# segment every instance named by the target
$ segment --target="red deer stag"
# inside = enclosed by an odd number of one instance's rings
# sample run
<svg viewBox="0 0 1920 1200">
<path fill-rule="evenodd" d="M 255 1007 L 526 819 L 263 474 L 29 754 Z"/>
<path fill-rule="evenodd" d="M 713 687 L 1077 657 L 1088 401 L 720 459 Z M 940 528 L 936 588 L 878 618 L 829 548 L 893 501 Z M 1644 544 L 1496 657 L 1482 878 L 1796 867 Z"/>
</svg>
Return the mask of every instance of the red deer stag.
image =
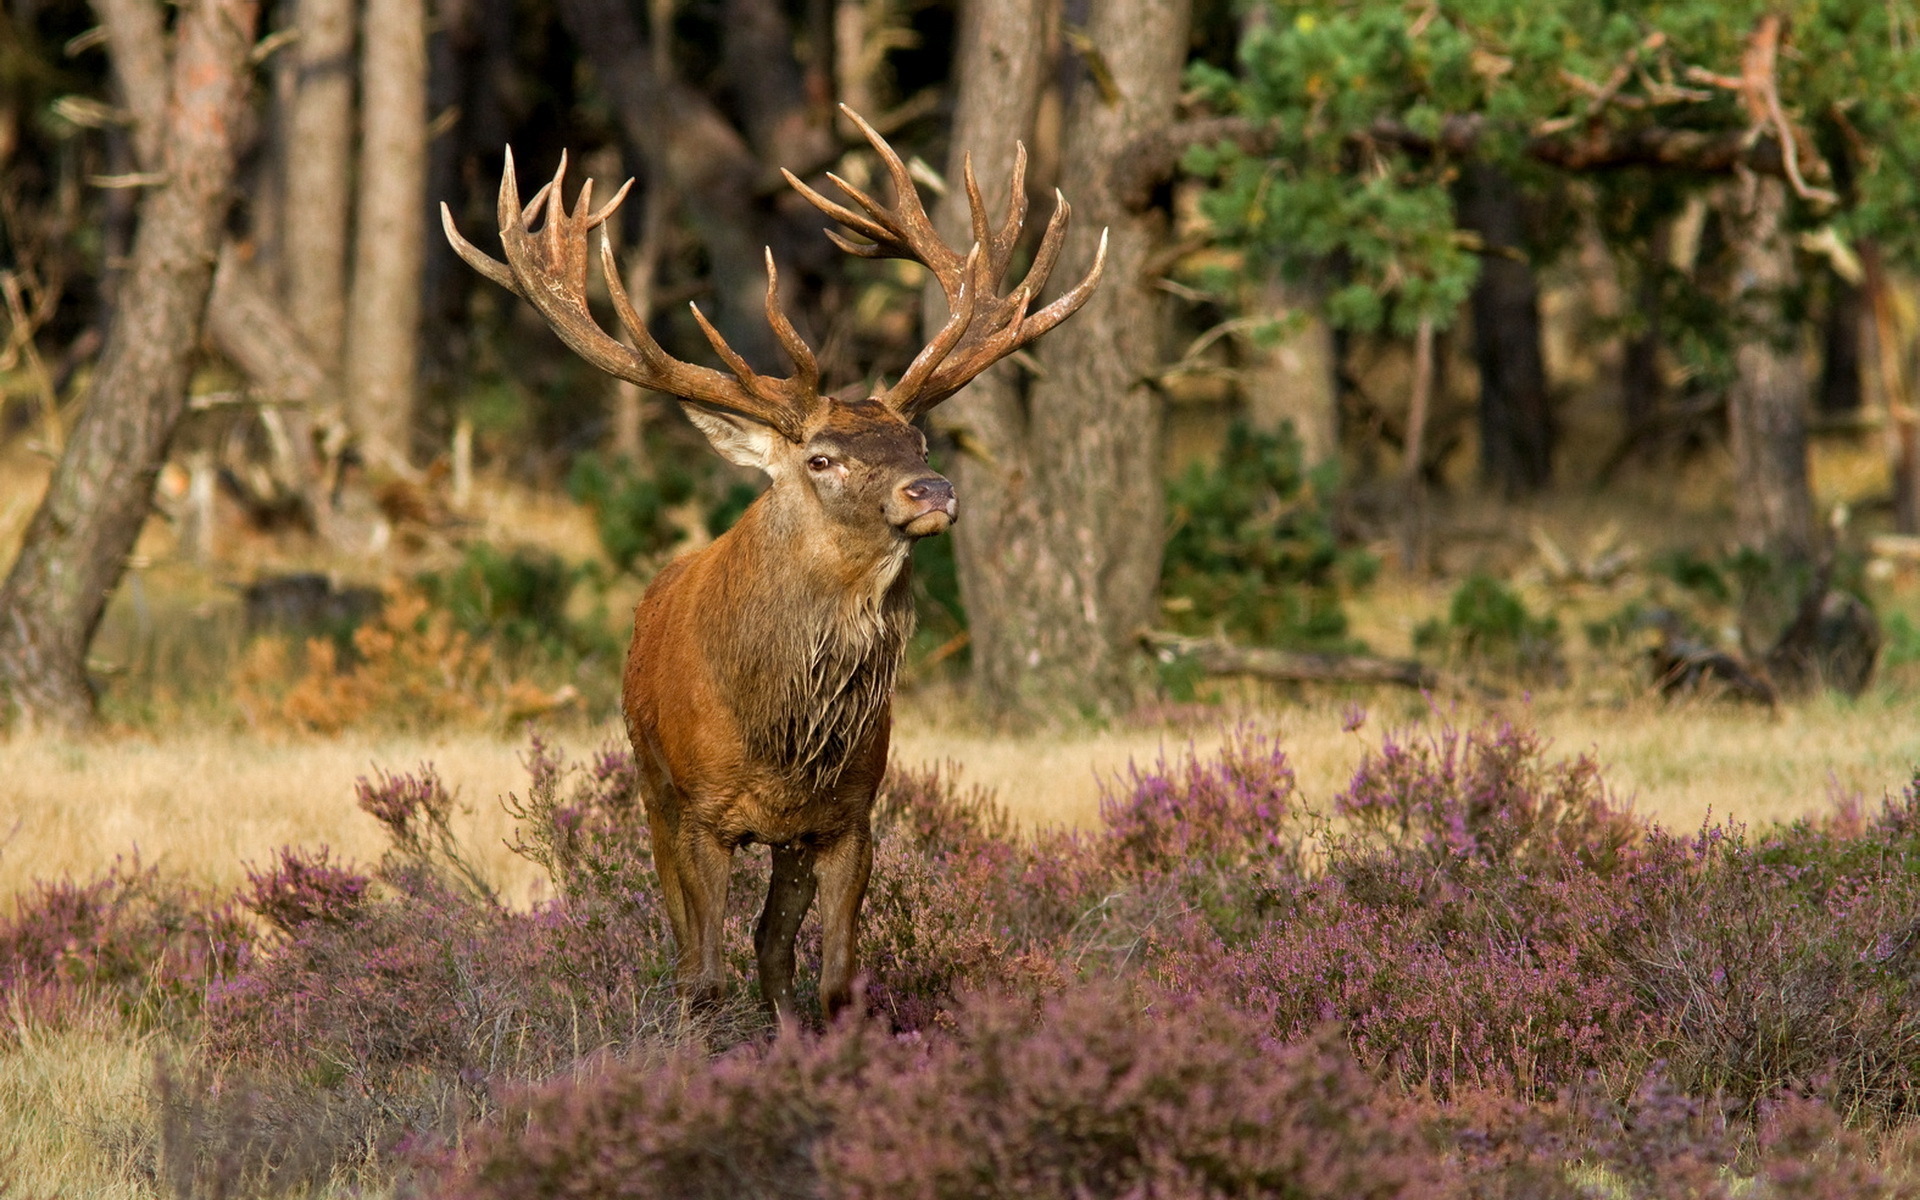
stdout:
<svg viewBox="0 0 1920 1200">
<path fill-rule="evenodd" d="M 858 917 L 871 865 L 870 812 L 888 755 L 892 683 L 913 620 L 908 557 L 916 539 L 945 532 L 958 515 L 953 487 L 927 466 L 925 438 L 911 423 L 1000 359 L 1057 325 L 1086 302 L 1105 264 L 1105 236 L 1087 278 L 1049 305 L 1029 313 L 1061 250 L 1070 209 L 1060 196 L 1027 276 L 1010 294 L 999 293 L 1025 223 L 1024 147 L 1017 148 L 1009 201 L 1001 226 L 992 229 L 970 163 L 966 172 L 974 245 L 963 255 L 938 237 L 902 161 L 879 134 L 848 110 L 891 173 L 893 207 L 830 175 L 858 211 L 822 196 L 789 173 L 788 182 L 827 215 L 867 241 L 827 235 L 848 254 L 921 262 L 942 286 L 951 316 L 893 386 L 869 395 L 860 386 L 823 395 L 816 359 L 780 308 L 770 251 L 766 317 L 794 367 L 786 379 L 755 373 L 695 308 L 694 316 L 728 373 L 673 359 L 654 341 L 625 294 L 606 234 L 600 243 L 606 285 L 631 347 L 608 335 L 590 314 L 586 297 L 589 233 L 605 223 L 627 190 L 594 212 L 587 180 L 571 213 L 561 198 L 565 165 L 523 210 L 509 152 L 497 205 L 504 264 L 467 243 L 442 207 L 447 236 L 463 259 L 491 280 L 532 302 L 572 351 L 609 374 L 674 396 L 723 458 L 767 472 L 773 483 L 724 536 L 662 568 L 639 604 L 624 681 L 623 708 L 640 771 L 657 869 L 677 943 L 679 991 L 697 1003 L 711 1002 L 722 990 L 721 935 L 732 852 L 755 841 L 772 847 L 772 883 L 754 934 L 762 993 L 783 1024 L 795 1024 L 794 939 L 816 893 L 822 906 L 823 960 L 820 993 L 829 1017 L 850 1002 Z"/>
</svg>

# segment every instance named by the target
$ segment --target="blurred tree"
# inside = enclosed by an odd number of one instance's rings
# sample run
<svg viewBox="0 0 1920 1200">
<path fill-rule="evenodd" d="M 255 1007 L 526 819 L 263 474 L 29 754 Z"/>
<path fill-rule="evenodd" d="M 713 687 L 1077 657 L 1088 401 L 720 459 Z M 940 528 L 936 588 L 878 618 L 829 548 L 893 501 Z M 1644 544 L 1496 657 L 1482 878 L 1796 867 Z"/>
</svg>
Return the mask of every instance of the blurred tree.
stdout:
<svg viewBox="0 0 1920 1200">
<path fill-rule="evenodd" d="M 288 309 L 321 366 L 337 380 L 342 367 L 346 333 L 348 248 L 353 181 L 355 0 L 296 0 L 294 26 L 299 36 L 288 52 L 294 57 L 296 75 L 287 120 L 287 143 L 282 276 Z"/>
<path fill-rule="evenodd" d="M 25 725 L 76 728 L 92 722 L 95 702 L 85 672 L 85 653 L 147 515 L 154 478 L 185 405 L 188 375 L 222 239 L 236 160 L 236 132 L 245 125 L 249 59 L 259 16 L 254 0 L 194 0 L 182 8 L 176 23 L 165 117 L 153 146 L 166 178 L 154 182 L 142 203 L 132 265 L 84 406 L 0 595 L 0 712 Z"/>
<path fill-rule="evenodd" d="M 408 473 L 417 382 L 423 257 L 429 210 L 425 193 L 427 158 L 427 13 L 425 0 L 367 0 L 362 23 L 360 145 L 351 291 L 347 323 L 345 391 L 351 423 L 369 464 L 384 470 Z"/>
</svg>

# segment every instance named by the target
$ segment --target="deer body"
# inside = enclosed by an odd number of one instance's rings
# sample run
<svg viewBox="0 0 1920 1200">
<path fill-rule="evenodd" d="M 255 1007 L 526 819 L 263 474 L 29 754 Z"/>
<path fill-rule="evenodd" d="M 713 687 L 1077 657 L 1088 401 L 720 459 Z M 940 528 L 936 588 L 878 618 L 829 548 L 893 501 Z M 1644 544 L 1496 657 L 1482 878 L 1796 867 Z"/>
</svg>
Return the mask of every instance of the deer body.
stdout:
<svg viewBox="0 0 1920 1200">
<path fill-rule="evenodd" d="M 928 468 L 926 440 L 911 422 L 993 363 L 1053 327 L 1083 304 L 1100 276 L 1106 242 L 1087 278 L 1039 312 L 1027 312 L 1059 253 L 1069 209 L 1059 201 L 1026 279 L 1008 295 L 998 293 L 1024 224 L 1024 148 L 1018 151 L 1006 218 L 993 229 L 968 168 L 975 243 L 964 256 L 938 239 L 901 160 L 878 134 L 848 110 L 883 160 L 896 192 L 892 209 L 832 176 L 858 209 L 838 205 L 789 175 L 787 180 L 823 212 L 870 241 L 827 235 L 850 254 L 921 261 L 944 288 L 951 316 L 893 386 L 870 395 L 855 389 L 823 395 L 814 357 L 780 310 L 770 253 L 767 316 L 796 370 L 787 379 L 758 375 L 693 311 L 731 375 L 672 359 L 654 341 L 626 298 L 609 244 L 601 242 L 607 287 L 633 345 L 611 339 L 592 318 L 585 300 L 588 233 L 604 224 L 626 191 L 594 213 L 589 180 L 571 214 L 561 199 L 564 170 L 523 209 L 509 155 L 498 204 L 504 264 L 465 242 L 442 207 L 448 238 L 469 265 L 535 304 L 570 348 L 611 374 L 682 398 L 685 413 L 725 458 L 766 472 L 773 484 L 725 535 L 662 568 L 641 600 L 623 684 L 623 709 L 638 764 L 663 899 L 677 939 L 679 989 L 697 1003 L 719 995 L 726 891 L 733 851 L 755 841 L 772 847 L 772 877 L 754 936 L 763 995 L 785 1025 L 795 1024 L 794 939 L 811 904 L 820 902 L 823 945 L 821 999 L 830 1016 L 851 1000 L 859 912 L 872 862 L 871 808 L 888 759 L 893 681 L 912 622 L 909 554 L 916 539 L 946 532 L 958 514 L 952 484 Z"/>
</svg>

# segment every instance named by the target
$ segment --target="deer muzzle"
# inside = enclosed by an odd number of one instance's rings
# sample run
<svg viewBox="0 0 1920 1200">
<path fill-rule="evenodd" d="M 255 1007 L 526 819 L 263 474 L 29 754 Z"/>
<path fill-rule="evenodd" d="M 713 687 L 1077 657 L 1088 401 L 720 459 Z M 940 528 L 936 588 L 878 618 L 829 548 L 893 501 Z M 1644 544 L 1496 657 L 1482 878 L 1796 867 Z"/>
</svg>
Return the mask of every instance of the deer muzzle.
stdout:
<svg viewBox="0 0 1920 1200">
<path fill-rule="evenodd" d="M 910 482 L 899 489 L 898 495 L 901 502 L 903 519 L 895 523 L 903 533 L 916 538 L 935 535 L 946 532 L 957 519 L 957 498 L 951 481 L 939 476 L 928 476 Z"/>
</svg>

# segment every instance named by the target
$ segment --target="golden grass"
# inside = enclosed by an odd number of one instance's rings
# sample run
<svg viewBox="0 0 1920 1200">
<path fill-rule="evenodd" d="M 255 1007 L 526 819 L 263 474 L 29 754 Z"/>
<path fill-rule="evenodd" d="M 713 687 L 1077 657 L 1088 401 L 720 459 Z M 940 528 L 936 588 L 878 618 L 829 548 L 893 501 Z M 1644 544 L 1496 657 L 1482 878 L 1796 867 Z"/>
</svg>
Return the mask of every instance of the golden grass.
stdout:
<svg viewBox="0 0 1920 1200">
<path fill-rule="evenodd" d="M 350 859 L 371 863 L 384 849 L 379 827 L 354 806 L 353 781 L 376 766 L 405 771 L 431 760 L 467 808 L 456 829 L 481 868 L 520 903 L 540 893 L 538 870 L 505 848 L 512 824 L 498 799 L 525 786 L 520 742 L 476 731 L 411 736 L 350 733 L 334 739 L 268 741 L 215 733 L 71 743 L 25 739 L 0 746 L 0 832 L 13 831 L 0 852 L 0 896 L 15 894 L 33 879 L 91 875 L 127 852 L 208 885 L 230 887 L 280 846 L 327 844 Z M 1556 754 L 1594 753 L 1614 788 L 1643 814 L 1679 830 L 1695 827 L 1710 813 L 1761 825 L 1824 810 L 1837 795 L 1858 794 L 1872 801 L 1904 784 L 1920 761 L 1920 724 L 1909 696 L 1883 689 L 1855 703 L 1827 698 L 1776 713 L 1724 705 L 1670 707 L 1643 700 L 1610 710 L 1553 699 L 1506 709 L 1552 738 Z M 1435 720 L 1420 698 L 1395 694 L 1374 697 L 1365 727 L 1344 733 L 1341 704 L 1329 700 L 1245 710 L 1183 728 L 1126 728 L 1021 736 L 992 735 L 951 717 L 949 704 L 904 702 L 895 741 L 896 762 L 958 764 L 962 781 L 987 787 L 1025 827 L 1092 824 L 1103 784 L 1161 755 L 1216 747 L 1226 726 L 1241 718 L 1280 733 L 1309 803 L 1325 807 L 1386 728 Z M 562 747 L 577 758 L 619 732 L 611 726 L 560 736 Z M 1474 710 L 1453 712 L 1456 724 L 1475 719 Z"/>
<path fill-rule="evenodd" d="M 154 1115 L 151 1082 L 160 1040 L 106 1019 L 99 1027 L 84 1025 L 54 1030 L 19 1024 L 7 1016 L 9 1044 L 0 1054 L 0 1168 L 8 1194 L 29 1197 L 83 1197 L 111 1200 L 159 1195 L 152 1176 Z"/>
<path fill-rule="evenodd" d="M 409 771 L 430 760 L 467 809 L 455 828 L 477 862 L 515 898 L 529 895 L 538 870 L 504 848 L 511 823 L 497 798 L 526 786 L 517 745 L 492 734 L 450 733 L 414 736 L 351 735 L 331 740 L 266 741 L 226 734 L 187 734 L 159 741 L 142 738 L 76 743 L 28 739 L 0 745 L 0 834 L 13 831 L 0 853 L 0 894 L 13 894 L 33 879 L 93 875 L 117 855 L 137 852 L 143 861 L 209 885 L 229 886 L 244 880 L 246 863 L 263 864 L 278 846 L 327 844 L 354 861 L 373 862 L 385 847 L 379 826 L 355 807 L 353 783 L 375 767 Z"/>
</svg>

